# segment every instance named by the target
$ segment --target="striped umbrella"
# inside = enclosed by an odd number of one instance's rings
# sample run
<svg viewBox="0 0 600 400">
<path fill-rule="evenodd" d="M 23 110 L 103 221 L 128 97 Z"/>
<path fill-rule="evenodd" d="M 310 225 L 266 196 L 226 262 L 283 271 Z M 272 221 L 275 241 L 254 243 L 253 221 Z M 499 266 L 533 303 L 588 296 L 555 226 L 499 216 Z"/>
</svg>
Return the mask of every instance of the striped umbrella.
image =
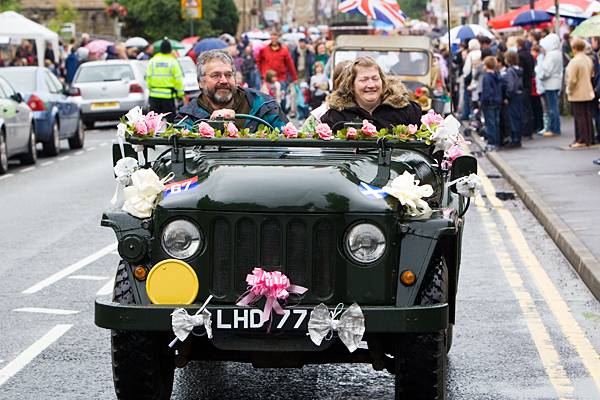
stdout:
<svg viewBox="0 0 600 400">
<path fill-rule="evenodd" d="M 589 18 L 576 27 L 571 34 L 571 36 L 590 37 L 600 37 L 600 15 Z"/>
</svg>

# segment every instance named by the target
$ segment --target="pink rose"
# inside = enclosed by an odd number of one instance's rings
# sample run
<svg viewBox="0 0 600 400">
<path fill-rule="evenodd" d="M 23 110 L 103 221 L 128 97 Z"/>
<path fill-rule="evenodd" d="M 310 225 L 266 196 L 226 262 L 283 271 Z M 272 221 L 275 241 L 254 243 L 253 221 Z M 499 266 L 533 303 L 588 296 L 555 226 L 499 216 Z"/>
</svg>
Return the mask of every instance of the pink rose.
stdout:
<svg viewBox="0 0 600 400">
<path fill-rule="evenodd" d="M 432 125 L 440 125 L 444 120 L 442 116 L 436 113 L 435 112 L 434 110 L 430 109 L 427 114 L 426 114 L 421 117 L 421 122 L 428 127 Z"/>
<path fill-rule="evenodd" d="M 227 136 L 231 138 L 239 138 L 238 130 L 234 123 L 233 122 L 229 122 L 227 125 Z"/>
<path fill-rule="evenodd" d="M 288 122 L 283 128 L 283 132 L 286 138 L 290 139 L 293 138 L 297 138 L 298 136 L 298 131 L 296 127 L 290 122 Z"/>
<path fill-rule="evenodd" d="M 331 140 L 333 139 L 332 134 L 332 132 L 330 128 L 327 124 L 321 123 L 316 126 L 316 132 L 321 139 L 326 140 Z"/>
<path fill-rule="evenodd" d="M 135 123 L 135 130 L 137 135 L 141 135 L 143 136 L 148 134 L 148 129 L 144 121 L 140 120 Z"/>
<path fill-rule="evenodd" d="M 162 129 L 165 124 L 161 119 L 169 113 L 162 114 L 158 114 L 151 110 L 147 115 L 144 116 L 144 121 L 148 130 L 148 132 L 153 133 L 158 133 Z"/>
<path fill-rule="evenodd" d="M 208 124 L 205 122 L 201 122 L 198 127 L 199 133 L 201 137 L 208 138 L 212 138 L 215 136 L 215 132 L 213 128 Z"/>
<path fill-rule="evenodd" d="M 464 155 L 464 153 L 462 149 L 457 145 L 453 145 L 446 151 L 445 156 L 446 157 L 453 161 L 460 156 Z"/>
<path fill-rule="evenodd" d="M 362 122 L 363 124 L 361 129 L 363 133 L 367 136 L 374 136 L 377 134 L 377 130 L 375 126 L 368 121 L 369 120 L 364 119 Z"/>
<path fill-rule="evenodd" d="M 414 135 L 418 130 L 418 127 L 414 124 L 410 124 L 406 127 L 408 128 L 408 132 L 410 135 Z"/>
<path fill-rule="evenodd" d="M 347 130 L 346 135 L 346 139 L 352 140 L 353 139 L 357 139 L 358 134 L 357 130 L 353 127 L 349 127 Z"/>
</svg>

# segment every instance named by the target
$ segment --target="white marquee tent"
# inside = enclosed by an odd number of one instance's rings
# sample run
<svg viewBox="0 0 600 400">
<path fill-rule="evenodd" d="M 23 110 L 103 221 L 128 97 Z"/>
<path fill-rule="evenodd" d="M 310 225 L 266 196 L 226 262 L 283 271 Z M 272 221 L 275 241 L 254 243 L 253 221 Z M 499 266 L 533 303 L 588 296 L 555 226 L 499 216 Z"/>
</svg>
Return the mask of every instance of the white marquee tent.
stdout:
<svg viewBox="0 0 600 400">
<path fill-rule="evenodd" d="M 58 34 L 47 28 L 29 19 L 18 13 L 11 11 L 0 13 L 0 37 L 8 37 L 12 39 L 31 39 L 35 41 L 38 60 L 38 65 L 44 66 L 44 57 L 46 42 L 51 43 L 54 51 L 55 61 L 58 61 Z"/>
</svg>

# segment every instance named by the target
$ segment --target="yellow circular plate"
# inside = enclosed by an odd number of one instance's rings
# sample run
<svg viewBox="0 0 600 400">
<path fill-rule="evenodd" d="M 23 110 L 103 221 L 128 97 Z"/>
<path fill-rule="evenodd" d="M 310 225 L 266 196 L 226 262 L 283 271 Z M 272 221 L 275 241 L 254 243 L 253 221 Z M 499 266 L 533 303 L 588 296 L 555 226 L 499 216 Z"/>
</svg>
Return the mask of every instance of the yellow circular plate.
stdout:
<svg viewBox="0 0 600 400">
<path fill-rule="evenodd" d="M 146 288 L 148 296 L 153 304 L 190 304 L 196 299 L 199 288 L 199 284 L 197 276 L 192 267 L 183 261 L 174 259 L 167 259 L 156 264 L 149 273 L 146 282 Z"/>
</svg>

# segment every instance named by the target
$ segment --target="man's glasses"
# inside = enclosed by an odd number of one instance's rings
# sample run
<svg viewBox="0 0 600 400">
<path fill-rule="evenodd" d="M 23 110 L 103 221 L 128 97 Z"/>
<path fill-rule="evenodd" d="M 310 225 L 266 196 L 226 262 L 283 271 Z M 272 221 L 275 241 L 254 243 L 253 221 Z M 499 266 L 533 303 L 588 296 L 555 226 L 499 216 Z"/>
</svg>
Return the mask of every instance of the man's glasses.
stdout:
<svg viewBox="0 0 600 400">
<path fill-rule="evenodd" d="M 218 80 L 222 77 L 225 77 L 225 79 L 229 80 L 233 78 L 234 76 L 233 72 L 227 72 L 223 73 L 219 72 L 215 72 L 210 74 L 205 74 L 206 77 L 207 75 L 210 79 L 214 80 Z"/>
</svg>

